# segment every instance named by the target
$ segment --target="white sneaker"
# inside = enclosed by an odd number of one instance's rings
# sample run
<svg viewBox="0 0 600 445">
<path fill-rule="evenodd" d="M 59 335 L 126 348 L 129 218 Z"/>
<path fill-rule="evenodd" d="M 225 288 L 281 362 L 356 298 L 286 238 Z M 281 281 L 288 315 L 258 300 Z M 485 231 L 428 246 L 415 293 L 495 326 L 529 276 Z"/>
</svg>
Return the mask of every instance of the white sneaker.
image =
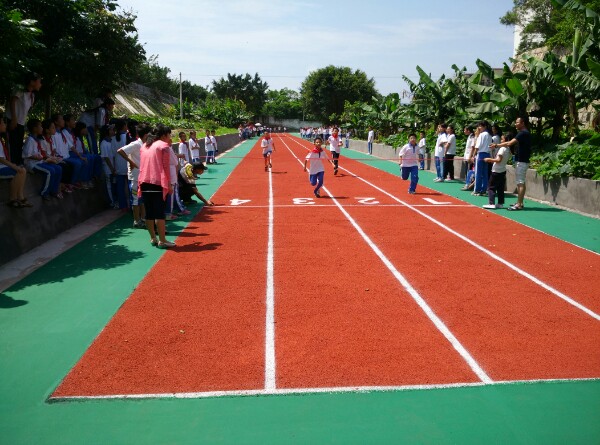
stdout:
<svg viewBox="0 0 600 445">
<path fill-rule="evenodd" d="M 163 242 L 159 241 L 158 243 L 158 247 L 163 249 L 168 248 L 176 247 L 176 244 L 172 242 L 168 241 Z"/>
<path fill-rule="evenodd" d="M 494 209 L 498 208 L 497 205 L 493 204 L 488 204 L 481 206 L 486 209 Z"/>
</svg>

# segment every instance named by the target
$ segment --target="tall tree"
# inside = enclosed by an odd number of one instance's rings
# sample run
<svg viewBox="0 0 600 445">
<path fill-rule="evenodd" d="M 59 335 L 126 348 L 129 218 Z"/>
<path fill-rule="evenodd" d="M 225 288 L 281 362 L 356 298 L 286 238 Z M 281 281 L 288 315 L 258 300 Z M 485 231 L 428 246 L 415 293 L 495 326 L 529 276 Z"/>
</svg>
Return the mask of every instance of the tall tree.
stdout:
<svg viewBox="0 0 600 445">
<path fill-rule="evenodd" d="M 267 100 L 262 110 L 262 115 L 267 116 L 272 116 L 279 119 L 285 118 L 289 118 L 293 119 L 302 117 L 302 104 L 300 94 L 296 91 L 286 88 L 279 90 L 269 90 L 267 93 Z"/>
<path fill-rule="evenodd" d="M 301 88 L 301 96 L 307 110 L 319 120 L 327 123 L 340 118 L 344 110 L 345 101 L 370 103 L 379 94 L 375 87 L 375 82 L 373 78 L 368 78 L 366 74 L 360 70 L 353 71 L 348 67 L 336 67 L 332 65 L 311 72 L 303 82 Z"/>
<path fill-rule="evenodd" d="M 116 88 L 131 79 L 133 73 L 145 59 L 145 52 L 138 40 L 137 30 L 134 25 L 135 16 L 129 12 L 117 13 L 117 3 L 111 0 L 3 0 L 7 9 L 17 11 L 26 19 L 34 20 L 41 33 L 38 38 L 40 44 L 30 49 L 30 68 L 38 71 L 44 78 L 43 95 L 61 97 L 72 103 L 94 94 L 101 88 Z"/>
<path fill-rule="evenodd" d="M 250 74 L 240 75 L 227 73 L 227 79 L 221 78 L 217 81 L 213 81 L 212 86 L 212 90 L 216 97 L 220 99 L 230 99 L 243 101 L 249 111 L 256 116 L 260 114 L 261 110 L 267 98 L 268 83 L 262 81 L 257 72 L 253 78 Z"/>
<path fill-rule="evenodd" d="M 575 30 L 585 27 L 585 16 L 572 8 L 558 8 L 549 0 L 513 0 L 514 4 L 513 8 L 500 18 L 500 22 L 508 26 L 516 25 L 522 27 L 522 38 L 519 51 L 523 52 L 539 46 L 547 46 L 551 49 L 559 48 L 564 49 L 570 49 L 575 36 Z M 600 12 L 600 0 L 578 0 L 580 4 L 592 11 Z"/>
</svg>

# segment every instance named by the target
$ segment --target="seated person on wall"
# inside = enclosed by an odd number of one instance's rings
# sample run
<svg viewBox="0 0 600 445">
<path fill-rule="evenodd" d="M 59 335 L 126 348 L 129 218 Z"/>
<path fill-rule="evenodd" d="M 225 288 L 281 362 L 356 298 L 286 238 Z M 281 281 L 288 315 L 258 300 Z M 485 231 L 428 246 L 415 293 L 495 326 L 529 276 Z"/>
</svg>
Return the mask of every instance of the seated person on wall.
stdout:
<svg viewBox="0 0 600 445">
<path fill-rule="evenodd" d="M 0 136 L 0 179 L 11 179 L 10 183 L 9 198 L 7 205 L 12 208 L 17 208 L 32 207 L 32 204 L 28 202 L 24 195 L 24 190 L 26 178 L 26 169 L 22 166 L 18 166 L 7 159 L 8 152 L 6 140 Z M 7 128 L 7 124 L 4 117 L 0 115 L 0 135 L 5 135 Z"/>
<path fill-rule="evenodd" d="M 180 198 L 186 203 L 194 202 L 191 197 L 194 195 L 200 199 L 205 205 L 214 206 L 213 202 L 204 198 L 203 196 L 198 190 L 195 183 L 197 176 L 205 172 L 205 166 L 201 163 L 197 163 L 191 164 L 187 163 L 180 169 L 178 177 Z"/>
</svg>

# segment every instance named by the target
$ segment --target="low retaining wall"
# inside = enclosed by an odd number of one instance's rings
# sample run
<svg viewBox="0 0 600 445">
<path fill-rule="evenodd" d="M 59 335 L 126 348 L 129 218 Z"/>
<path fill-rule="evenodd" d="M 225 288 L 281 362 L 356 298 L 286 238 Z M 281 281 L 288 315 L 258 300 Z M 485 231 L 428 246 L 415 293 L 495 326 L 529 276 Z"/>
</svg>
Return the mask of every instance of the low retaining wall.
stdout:
<svg viewBox="0 0 600 445">
<path fill-rule="evenodd" d="M 13 209 L 6 206 L 9 196 L 9 180 L 0 180 L 0 265 L 4 264 L 9 261 L 55 237 L 62 232 L 79 224 L 107 209 L 107 203 L 100 183 L 94 189 L 86 190 L 77 190 L 70 194 L 65 193 L 62 200 L 53 198 L 49 201 L 43 201 L 39 193 L 42 187 L 42 175 L 28 173 L 25 192 L 27 198 L 34 206 L 30 208 Z M 218 150 L 222 152 L 231 148 L 239 143 L 239 138 L 237 134 L 217 136 Z M 204 150 L 204 141 L 202 137 L 199 142 Z M 176 149 L 179 144 L 174 144 Z"/>
<path fill-rule="evenodd" d="M 600 217 L 600 181 L 570 177 L 551 180 L 545 179 L 534 170 L 529 169 L 526 178 L 526 197 L 540 201 L 547 202 L 584 213 L 596 217 Z M 398 158 L 397 150 L 390 146 L 382 144 L 373 144 L 373 155 L 385 159 L 393 160 Z M 516 193 L 516 186 L 514 169 L 510 164 L 507 168 L 507 183 L 506 190 L 511 193 Z M 367 153 L 367 142 L 359 140 L 350 140 L 350 148 L 357 151 Z M 454 160 L 456 177 L 464 179 L 466 171 L 462 160 Z M 425 165 L 426 170 L 435 171 L 435 164 L 433 158 L 427 158 Z"/>
</svg>

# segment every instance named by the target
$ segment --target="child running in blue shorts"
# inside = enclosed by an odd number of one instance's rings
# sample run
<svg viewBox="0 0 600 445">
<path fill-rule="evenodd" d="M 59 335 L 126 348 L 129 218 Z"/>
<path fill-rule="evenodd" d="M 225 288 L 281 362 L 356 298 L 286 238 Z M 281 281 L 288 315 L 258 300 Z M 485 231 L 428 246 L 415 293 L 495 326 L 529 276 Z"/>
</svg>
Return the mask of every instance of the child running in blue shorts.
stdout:
<svg viewBox="0 0 600 445">
<path fill-rule="evenodd" d="M 304 171 L 306 172 L 308 163 L 310 160 L 309 175 L 309 181 L 312 186 L 316 186 L 313 192 L 316 198 L 321 198 L 319 191 L 323 185 L 324 179 L 324 173 L 325 169 L 323 164 L 323 160 L 327 160 L 335 167 L 332 160 L 327 155 L 322 146 L 322 140 L 318 136 L 314 141 L 314 146 L 311 152 L 306 156 L 304 164 Z"/>
</svg>

